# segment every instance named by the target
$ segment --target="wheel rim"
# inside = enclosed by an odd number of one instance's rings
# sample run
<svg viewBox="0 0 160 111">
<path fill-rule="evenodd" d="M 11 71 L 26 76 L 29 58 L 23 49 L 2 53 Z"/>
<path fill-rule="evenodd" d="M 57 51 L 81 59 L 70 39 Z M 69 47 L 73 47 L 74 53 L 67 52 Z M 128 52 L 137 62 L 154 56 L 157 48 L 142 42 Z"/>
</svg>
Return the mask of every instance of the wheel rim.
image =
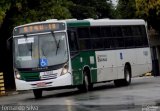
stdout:
<svg viewBox="0 0 160 111">
<path fill-rule="evenodd" d="M 130 80 L 130 76 L 129 71 L 126 71 L 126 80 L 129 84 Z"/>
<path fill-rule="evenodd" d="M 89 82 L 88 84 L 88 79 L 86 75 L 85 76 L 85 84 L 86 90 L 88 90 L 88 86 Z"/>
</svg>

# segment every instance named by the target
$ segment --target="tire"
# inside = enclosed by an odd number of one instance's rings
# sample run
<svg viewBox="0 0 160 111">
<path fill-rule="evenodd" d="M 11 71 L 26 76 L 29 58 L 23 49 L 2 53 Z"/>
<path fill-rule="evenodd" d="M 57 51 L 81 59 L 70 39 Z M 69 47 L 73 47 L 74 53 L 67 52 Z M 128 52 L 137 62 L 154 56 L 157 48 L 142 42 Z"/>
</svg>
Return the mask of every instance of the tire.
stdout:
<svg viewBox="0 0 160 111">
<path fill-rule="evenodd" d="M 37 99 L 42 97 L 42 90 L 40 89 L 33 89 L 33 93 L 35 98 Z"/>
<path fill-rule="evenodd" d="M 131 71 L 130 71 L 128 66 L 125 66 L 124 71 L 124 79 L 114 80 L 114 82 L 115 86 L 119 87 L 120 86 L 127 86 L 131 84 Z"/>
<path fill-rule="evenodd" d="M 124 76 L 125 76 L 123 80 L 122 79 L 122 84 L 123 86 L 127 86 L 131 84 L 131 70 L 130 72 L 129 67 L 126 66 L 124 70 Z"/>
<path fill-rule="evenodd" d="M 78 86 L 78 89 L 82 92 L 87 92 L 93 89 L 93 84 L 90 82 L 86 72 L 84 72 L 83 83 L 82 85 Z"/>
</svg>

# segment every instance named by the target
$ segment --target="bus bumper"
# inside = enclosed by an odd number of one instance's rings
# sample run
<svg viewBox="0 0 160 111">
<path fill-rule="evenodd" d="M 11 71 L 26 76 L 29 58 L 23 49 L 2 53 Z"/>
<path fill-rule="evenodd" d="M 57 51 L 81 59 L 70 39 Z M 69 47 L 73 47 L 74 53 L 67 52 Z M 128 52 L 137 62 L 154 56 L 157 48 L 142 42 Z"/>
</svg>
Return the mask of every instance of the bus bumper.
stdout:
<svg viewBox="0 0 160 111">
<path fill-rule="evenodd" d="M 66 86 L 71 86 L 72 84 L 72 78 L 70 73 L 67 73 L 67 74 L 60 76 L 55 79 L 52 79 L 40 81 L 27 82 L 23 80 L 15 79 L 16 85 L 16 90 L 28 90 L 32 89 L 49 88 L 59 87 Z"/>
</svg>

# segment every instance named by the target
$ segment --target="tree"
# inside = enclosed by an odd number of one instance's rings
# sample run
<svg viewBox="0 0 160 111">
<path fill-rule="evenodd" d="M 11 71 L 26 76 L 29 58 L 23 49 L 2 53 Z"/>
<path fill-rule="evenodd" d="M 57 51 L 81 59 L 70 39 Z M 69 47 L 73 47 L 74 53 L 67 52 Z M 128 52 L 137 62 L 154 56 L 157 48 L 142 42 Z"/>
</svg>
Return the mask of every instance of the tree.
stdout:
<svg viewBox="0 0 160 111">
<path fill-rule="evenodd" d="M 158 31 L 160 32 L 160 27 L 158 23 L 160 22 L 160 0 L 136 0 L 136 6 L 137 10 L 136 14 L 139 15 L 137 16 L 146 20 L 147 20 L 148 24 Z"/>
<path fill-rule="evenodd" d="M 136 7 L 135 0 L 119 0 L 117 6 L 116 10 L 116 14 L 117 18 L 121 19 L 125 19 L 136 18 Z"/>
<path fill-rule="evenodd" d="M 1 25 L 6 14 L 6 12 L 10 7 L 11 2 L 8 0 L 0 0 L 0 23 Z"/>
<path fill-rule="evenodd" d="M 8 51 L 6 46 L 6 42 L 9 37 L 11 37 L 13 28 L 18 25 L 20 25 L 31 22 L 39 21 L 43 21 L 43 20 L 56 18 L 61 19 L 70 18 L 71 16 L 70 11 L 69 13 L 68 7 L 72 3 L 66 0 L 0 0 L 0 25 L 1 23 L 0 30 L 0 52 L 3 52 L 0 54 L 0 58 L 1 58 L 6 61 L 1 61 L 0 66 L 0 72 L 3 72 L 4 74 L 5 83 L 7 88 L 13 88 L 14 86 L 14 80 L 12 61 L 12 50 Z"/>
<path fill-rule="evenodd" d="M 74 4 L 70 7 L 70 11 L 72 14 L 73 18 L 81 19 L 90 18 L 112 18 L 112 14 L 113 10 L 112 12 L 113 7 L 111 3 L 112 2 L 110 2 L 107 0 L 72 0 L 72 1 Z"/>
</svg>

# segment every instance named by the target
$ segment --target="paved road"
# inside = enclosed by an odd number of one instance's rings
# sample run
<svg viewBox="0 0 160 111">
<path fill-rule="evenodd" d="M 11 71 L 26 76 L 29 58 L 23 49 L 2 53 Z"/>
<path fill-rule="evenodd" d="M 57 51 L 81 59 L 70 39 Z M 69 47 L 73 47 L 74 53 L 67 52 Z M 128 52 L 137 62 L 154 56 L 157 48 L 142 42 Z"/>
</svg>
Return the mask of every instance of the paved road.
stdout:
<svg viewBox="0 0 160 111">
<path fill-rule="evenodd" d="M 118 88 L 114 86 L 113 82 L 102 84 L 96 85 L 93 91 L 86 93 L 81 93 L 77 91 L 77 89 L 58 90 L 45 92 L 43 94 L 43 98 L 39 99 L 34 99 L 32 92 L 27 92 L 27 93 L 9 96 L 3 97 L 0 98 L 0 110 L 7 111 L 12 109 L 13 110 L 19 111 L 21 109 L 15 109 L 20 106 L 22 107 L 19 107 L 23 110 L 29 111 L 33 110 L 44 111 L 116 111 L 114 110 L 123 111 L 129 111 L 127 110 L 134 111 L 160 111 L 160 77 L 155 78 L 153 77 L 142 77 L 140 78 L 136 78 L 132 79 L 132 83 L 130 86 L 124 87 L 118 87 Z M 149 110 L 146 109 L 148 108 Z"/>
</svg>

